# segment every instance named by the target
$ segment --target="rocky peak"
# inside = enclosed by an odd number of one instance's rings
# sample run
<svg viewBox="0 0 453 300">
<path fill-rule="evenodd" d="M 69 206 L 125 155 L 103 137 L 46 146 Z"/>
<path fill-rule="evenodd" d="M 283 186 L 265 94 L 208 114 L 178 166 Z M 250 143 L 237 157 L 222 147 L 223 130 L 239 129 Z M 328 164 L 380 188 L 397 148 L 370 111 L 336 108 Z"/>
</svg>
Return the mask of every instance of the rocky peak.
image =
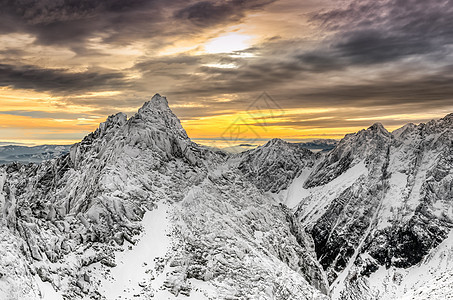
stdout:
<svg viewBox="0 0 453 300">
<path fill-rule="evenodd" d="M 153 127 L 153 128 L 167 133 L 171 133 L 175 134 L 181 138 L 188 139 L 187 134 L 176 115 L 172 112 L 168 104 L 167 98 L 157 94 L 152 97 L 152 99 L 144 104 L 139 110 L 137 114 L 130 119 L 130 124 L 138 124 L 141 126 L 145 125 L 148 127 Z"/>
<path fill-rule="evenodd" d="M 444 120 L 453 120 L 453 113 L 451 113 L 447 115 L 443 118 L 441 119 Z"/>
<path fill-rule="evenodd" d="M 290 143 L 286 141 L 279 138 L 274 138 L 270 140 L 267 143 L 262 146 L 252 150 L 253 151 L 257 150 L 261 152 L 280 151 L 283 149 L 289 149 L 296 148 L 297 144 Z M 293 150 L 288 150 L 291 151 Z"/>
<path fill-rule="evenodd" d="M 453 125 L 453 113 L 450 113 L 440 120 L 444 125 L 445 126 L 447 126 L 452 127 Z"/>
<path fill-rule="evenodd" d="M 303 169 L 308 169 L 312 168 L 318 156 L 309 150 L 301 147 L 296 143 L 290 143 L 281 139 L 276 138 L 269 141 L 264 145 L 252 150 L 243 153 L 239 164 L 239 168 L 248 179 L 256 184 L 262 190 L 276 193 L 285 188 L 291 183 L 293 179 L 297 177 Z"/>
<path fill-rule="evenodd" d="M 109 116 L 105 122 L 101 123 L 98 130 L 101 137 L 106 131 L 112 130 L 110 129 L 114 128 L 118 128 L 123 126 L 127 121 L 127 115 L 121 112 L 114 115 Z"/>
<path fill-rule="evenodd" d="M 413 123 L 409 123 L 397 129 L 392 132 L 393 136 L 398 139 L 401 137 L 405 138 L 404 137 L 411 132 L 418 126 Z"/>
<path fill-rule="evenodd" d="M 369 132 L 371 132 L 386 136 L 391 136 L 391 135 L 384 126 L 379 122 L 377 122 L 375 123 L 366 130 Z"/>
<path fill-rule="evenodd" d="M 270 140 L 264 145 L 264 147 L 268 147 L 276 145 L 280 145 L 287 144 L 289 143 L 279 138 L 274 138 Z"/>
<path fill-rule="evenodd" d="M 143 106 L 139 109 L 139 113 L 141 110 L 142 112 L 147 111 L 169 111 L 170 109 L 166 97 L 161 95 L 157 93 L 152 97 L 150 101 L 145 102 Z"/>
<path fill-rule="evenodd" d="M 119 113 L 109 116 L 105 122 L 101 123 L 98 129 L 94 132 L 86 136 L 81 142 L 74 145 L 70 152 L 70 157 L 73 164 L 77 169 L 80 165 L 81 161 L 95 157 L 100 160 L 103 155 L 108 155 L 112 150 L 116 153 L 121 153 L 124 147 L 144 149 L 145 148 L 151 149 L 158 152 L 161 157 L 181 157 L 186 156 L 187 159 L 194 163 L 193 153 L 187 147 L 192 144 L 187 134 L 176 115 L 174 115 L 169 106 L 166 97 L 156 94 L 147 102 L 141 107 L 135 115 L 128 119 L 125 113 Z M 90 156 L 85 154 L 91 152 Z"/>
<path fill-rule="evenodd" d="M 378 122 L 375 123 L 368 128 L 370 130 L 378 130 L 385 129 L 382 123 Z"/>
<path fill-rule="evenodd" d="M 387 142 L 393 138 L 392 134 L 387 131 L 384 126 L 380 123 L 376 123 L 365 130 L 361 130 L 354 134 L 349 134 L 345 136 L 345 138 L 340 141 L 339 145 L 335 149 L 333 154 L 337 156 L 341 153 L 342 155 L 350 153 L 354 156 L 358 156 L 362 158 L 372 152 L 375 147 L 382 144 Z"/>
<path fill-rule="evenodd" d="M 451 113 L 440 119 L 432 120 L 426 123 L 426 124 L 422 123 L 418 126 L 420 126 L 423 133 L 424 134 L 431 134 L 444 132 L 449 135 L 453 126 L 453 113 Z"/>
<path fill-rule="evenodd" d="M 257 148 L 250 151 L 249 152 L 255 155 L 264 157 L 265 155 L 268 159 L 272 156 L 275 160 L 277 156 L 278 157 L 283 157 L 289 155 L 295 155 L 296 152 L 298 157 L 302 155 L 305 157 L 310 158 L 316 156 L 313 152 L 306 148 L 300 147 L 299 143 L 292 143 L 279 138 L 273 138 L 263 145 Z"/>
<path fill-rule="evenodd" d="M 393 135 L 387 131 L 381 123 L 375 123 L 367 129 L 363 129 L 354 134 L 347 134 L 339 143 L 321 162 L 313 172 L 312 176 L 306 181 L 304 186 L 307 188 L 323 185 L 328 183 L 342 174 L 347 170 L 362 161 L 370 162 L 371 161 L 380 161 L 382 157 L 386 156 L 387 150 L 393 139 Z"/>
</svg>

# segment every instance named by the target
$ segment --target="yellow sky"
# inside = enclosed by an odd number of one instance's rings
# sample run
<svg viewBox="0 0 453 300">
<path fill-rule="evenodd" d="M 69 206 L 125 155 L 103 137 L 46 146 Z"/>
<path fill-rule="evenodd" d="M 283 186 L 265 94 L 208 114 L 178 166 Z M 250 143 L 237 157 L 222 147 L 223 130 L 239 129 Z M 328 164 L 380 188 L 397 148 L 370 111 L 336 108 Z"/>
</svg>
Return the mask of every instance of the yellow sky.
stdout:
<svg viewBox="0 0 453 300">
<path fill-rule="evenodd" d="M 167 96 L 170 104 L 182 122 L 190 137 L 207 143 L 235 135 L 237 140 L 249 139 L 262 141 L 276 137 L 292 140 L 327 138 L 337 139 L 381 121 L 388 130 L 393 130 L 408 122 L 421 122 L 442 117 L 452 111 L 448 81 L 449 74 L 439 58 L 434 62 L 421 59 L 418 53 L 408 57 L 396 52 L 394 60 L 371 48 L 360 49 L 360 29 L 347 27 L 348 20 L 337 30 L 326 28 L 324 23 L 313 21 L 314 13 L 340 8 L 332 1 L 314 1 L 280 0 L 265 4 L 225 2 L 226 15 L 216 2 L 211 13 L 194 11 L 191 4 L 179 3 L 160 9 L 158 21 L 148 17 L 157 15 L 152 6 L 118 8 L 123 17 L 130 21 L 117 26 L 117 15 L 100 6 L 97 18 L 93 18 L 81 7 L 59 8 L 47 15 L 40 9 L 33 20 L 14 19 L 18 28 L 0 35 L 0 142 L 43 144 L 67 144 L 77 142 L 103 122 L 108 115 L 121 111 L 131 115 L 156 93 Z M 264 111 L 250 104 L 266 90 L 278 106 Z M 68 33 L 47 31 L 53 18 L 68 25 Z M 180 18 L 186 10 L 190 12 L 188 19 Z M 346 47 L 349 41 L 353 45 L 352 50 Z M 359 42 L 349 38 L 358 35 Z"/>
<path fill-rule="evenodd" d="M 11 115 L 11 111 L 47 112 L 51 114 L 89 114 L 94 110 L 81 105 L 60 105 L 63 99 L 43 93 L 7 88 L 0 88 L 1 117 L 0 132 L 10 129 L 15 131 L 13 136 L 4 136 L 1 141 L 8 142 L 18 142 L 36 144 L 65 144 L 77 142 L 87 133 L 95 130 L 101 122 L 105 120 L 106 116 L 94 114 L 90 117 L 77 118 L 69 117 L 46 117 Z M 264 143 L 265 139 L 276 137 L 285 138 L 291 140 L 298 140 L 321 138 L 329 138 L 338 139 L 343 137 L 345 133 L 353 132 L 362 129 L 362 127 L 345 127 L 323 128 L 306 126 L 301 128 L 273 124 L 287 121 L 287 117 L 296 115 L 305 120 L 311 120 L 309 116 L 315 114 L 321 115 L 330 109 L 298 109 L 279 110 L 277 116 L 272 116 L 272 112 L 252 110 L 229 112 L 214 116 L 202 117 L 195 119 L 182 120 L 182 124 L 190 136 L 195 139 L 205 139 L 208 144 L 220 143 L 209 139 L 221 138 L 221 140 L 237 139 L 239 144 L 244 139 L 254 140 L 258 143 Z M 115 94 L 115 91 L 95 94 L 85 95 L 77 95 L 76 98 L 91 97 L 108 97 Z M 37 132 L 49 133 L 49 138 L 34 138 Z M 383 116 L 382 120 L 407 116 L 403 115 Z M 397 127 L 393 126 L 387 129 L 391 130 Z M 137 108 L 130 108 L 131 112 Z M 421 114 L 420 118 L 427 117 Z M 371 117 L 369 121 L 375 121 Z M 66 134 L 68 138 L 62 138 Z"/>
</svg>

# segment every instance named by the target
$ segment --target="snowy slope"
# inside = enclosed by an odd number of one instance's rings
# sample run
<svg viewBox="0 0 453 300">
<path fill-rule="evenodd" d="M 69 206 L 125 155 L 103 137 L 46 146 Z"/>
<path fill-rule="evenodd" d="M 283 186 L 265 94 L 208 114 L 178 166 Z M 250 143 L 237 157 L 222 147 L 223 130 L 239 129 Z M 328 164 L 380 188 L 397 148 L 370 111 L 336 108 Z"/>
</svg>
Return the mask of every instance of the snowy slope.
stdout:
<svg viewBox="0 0 453 300">
<path fill-rule="evenodd" d="M 134 239 L 144 230 L 141 221 L 147 211 L 153 210 L 157 203 L 173 203 L 182 199 L 191 186 L 202 181 L 210 167 L 224 160 L 225 154 L 210 151 L 191 142 L 175 115 L 171 111 L 165 98 L 157 95 L 140 109 L 138 113 L 129 119 L 122 113 L 110 117 L 98 129 L 72 148 L 68 155 L 37 165 L 25 165 L 15 164 L 2 168 L 6 176 L 5 188 L 5 225 L 24 242 L 22 251 L 28 261 L 30 272 L 35 274 L 68 297 L 77 299 L 83 295 L 98 295 L 102 288 L 101 284 L 86 274 L 92 264 L 101 264 L 110 268 L 116 264 L 116 253 L 127 243 L 134 243 Z"/>
<path fill-rule="evenodd" d="M 300 299 L 325 298 L 322 292 L 327 293 L 326 281 L 320 266 L 315 259 L 313 248 L 304 234 L 295 232 L 288 211 L 248 180 L 235 163 L 230 163 L 228 154 L 203 147 L 192 142 L 169 107 L 166 98 L 156 95 L 128 120 L 122 113 L 111 116 L 94 132 L 72 147 L 69 154 L 37 165 L 14 164 L 3 167 L 4 188 L 2 228 L 20 242 L 19 250 L 3 250 L 19 254 L 25 268 L 16 271 L 31 287 L 29 292 L 21 291 L 20 296 L 32 295 L 30 299 L 52 297 L 109 299 L 151 297 L 162 299 L 180 299 L 188 296 L 194 299 L 228 299 L 242 297 L 284 299 Z M 9 283 L 17 279 L 7 273 L 3 279 Z"/>
<path fill-rule="evenodd" d="M 419 281 L 415 284 L 409 284 L 397 294 L 387 291 L 385 282 L 393 277 L 383 270 L 396 270 L 397 281 L 410 281 L 413 268 L 424 260 L 431 251 L 436 251 L 447 237 L 453 224 L 452 212 L 453 152 L 453 114 L 442 119 L 418 125 L 409 124 L 393 133 L 388 133 L 380 123 L 354 134 L 348 135 L 324 158 L 320 160 L 310 175 L 304 174 L 289 186 L 287 203 L 297 203 L 295 214 L 299 226 L 310 233 L 314 240 L 317 257 L 328 276 L 332 298 L 337 299 L 398 299 L 409 295 L 408 290 L 424 284 Z M 452 270 L 443 273 L 442 282 L 437 288 L 438 295 L 444 295 L 449 292 Z M 434 262 L 424 263 L 434 270 Z M 443 247 L 453 247 L 448 241 Z M 443 297 L 430 296 L 435 300 Z M 426 286 L 434 284 L 427 281 Z"/>
<path fill-rule="evenodd" d="M 174 258 L 179 269 L 175 276 L 177 278 L 194 278 L 200 280 L 209 280 L 216 289 L 213 299 L 228 299 L 232 298 L 247 299 L 311 299 L 315 297 L 320 299 L 324 297 L 316 288 L 326 292 L 326 281 L 309 245 L 305 242 L 303 233 L 299 236 L 293 231 L 286 211 L 271 196 L 266 196 L 252 184 L 243 180 L 241 174 L 233 167 L 211 175 L 199 186 L 195 187 L 177 207 L 177 222 L 181 238 L 190 246 Z"/>
<path fill-rule="evenodd" d="M 298 145 L 275 139 L 258 148 L 234 155 L 201 146 L 191 141 L 178 119 L 172 112 L 165 97 L 156 95 L 130 118 L 121 113 L 111 116 L 94 132 L 72 147 L 69 153 L 38 164 L 14 163 L 0 168 L 0 299 L 296 299 L 446 299 L 451 297 L 453 278 L 452 262 L 453 192 L 453 115 L 421 125 L 409 124 L 391 133 L 378 123 L 365 130 L 345 136 L 329 153 L 314 153 Z"/>
<path fill-rule="evenodd" d="M 319 156 L 309 150 L 302 147 L 299 144 L 289 143 L 280 139 L 272 139 L 266 144 L 255 149 L 244 152 L 239 155 L 240 159 L 239 168 L 245 176 L 257 186 L 264 191 L 268 191 L 272 193 L 277 193 L 282 190 L 287 188 L 294 178 L 298 177 L 302 171 L 312 168 L 316 160 Z"/>
</svg>

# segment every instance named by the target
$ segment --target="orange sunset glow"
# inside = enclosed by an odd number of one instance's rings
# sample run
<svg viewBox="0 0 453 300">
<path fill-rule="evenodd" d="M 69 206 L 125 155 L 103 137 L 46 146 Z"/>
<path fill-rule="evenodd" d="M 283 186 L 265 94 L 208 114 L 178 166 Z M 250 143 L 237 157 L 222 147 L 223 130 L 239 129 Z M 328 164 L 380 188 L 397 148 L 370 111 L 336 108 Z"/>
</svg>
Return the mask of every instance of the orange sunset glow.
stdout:
<svg viewBox="0 0 453 300">
<path fill-rule="evenodd" d="M 50 144 L 70 144 L 78 141 L 95 129 L 108 115 L 121 111 L 131 115 L 157 92 L 168 97 L 170 106 L 181 121 L 191 138 L 200 143 L 216 145 L 227 129 L 240 118 L 242 126 L 253 128 L 242 133 L 240 139 L 261 142 L 276 137 L 297 141 L 324 138 L 340 139 L 347 133 L 362 129 L 375 122 L 381 122 L 391 131 L 408 122 L 418 123 L 441 117 L 453 110 L 451 75 L 451 43 L 453 39 L 438 23 L 436 39 L 422 30 L 415 34 L 404 23 L 422 18 L 425 10 L 417 8 L 403 20 L 396 15 L 395 8 L 383 3 L 373 4 L 386 18 L 357 14 L 362 4 L 352 1 L 339 6 L 330 1 L 283 1 L 214 2 L 175 1 L 170 4 L 159 1 L 120 1 L 112 7 L 93 0 L 90 7 L 66 7 L 62 4 L 34 2 L 26 11 L 12 7 L 4 10 L 0 23 L 0 143 Z M 283 113 L 276 115 L 261 115 L 267 120 L 264 126 L 257 118 L 256 108 L 250 106 L 263 92 L 267 93 Z M 52 23 L 59 28 L 55 33 Z"/>
</svg>

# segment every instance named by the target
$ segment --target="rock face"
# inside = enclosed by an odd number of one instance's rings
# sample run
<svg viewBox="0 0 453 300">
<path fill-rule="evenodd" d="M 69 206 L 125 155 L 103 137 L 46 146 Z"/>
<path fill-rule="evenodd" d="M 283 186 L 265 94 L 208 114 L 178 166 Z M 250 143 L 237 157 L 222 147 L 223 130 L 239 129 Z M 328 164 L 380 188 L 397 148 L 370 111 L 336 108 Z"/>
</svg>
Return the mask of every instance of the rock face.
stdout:
<svg viewBox="0 0 453 300">
<path fill-rule="evenodd" d="M 117 298 L 172 299 L 181 295 L 200 299 L 393 299 L 426 294 L 424 289 L 435 289 L 437 299 L 447 299 L 451 293 L 452 276 L 453 176 L 453 115 L 421 125 L 409 124 L 391 133 L 378 123 L 365 130 L 348 135 L 329 152 L 315 154 L 301 145 L 274 139 L 256 149 L 233 155 L 194 144 L 170 109 L 166 97 L 156 95 L 130 118 L 121 113 L 111 116 L 95 131 L 73 146 L 68 153 L 40 164 L 11 164 L 0 167 L 0 299 L 113 299 Z"/>
<path fill-rule="evenodd" d="M 327 273 L 334 298 L 355 299 L 370 299 L 384 297 L 385 285 L 369 290 L 370 283 L 367 278 L 380 267 L 398 269 L 406 269 L 418 264 L 447 237 L 452 226 L 452 178 L 453 171 L 452 158 L 453 152 L 452 143 L 453 137 L 452 114 L 440 120 L 418 125 L 409 124 L 393 133 L 387 132 L 380 124 L 376 124 L 367 129 L 345 137 L 318 165 L 304 185 L 308 196 L 302 199 L 296 211 L 295 216 L 301 226 L 312 235 L 318 259 Z M 316 200 L 322 207 L 321 211 L 310 211 Z"/>
<path fill-rule="evenodd" d="M 30 282 L 30 290 L 21 292 L 20 296 L 37 299 L 45 284 L 62 296 L 72 299 L 92 298 L 108 299 L 109 281 L 123 263 L 124 253 L 142 247 L 136 241 L 144 234 L 150 234 L 142 221 L 145 214 L 165 204 L 169 207 L 168 217 L 172 221 L 163 229 L 173 240 L 164 251 L 164 255 L 143 261 L 149 268 L 137 286 L 126 291 L 125 297 L 139 295 L 146 298 L 167 291 L 163 298 L 173 295 L 197 293 L 197 282 L 204 282 L 216 288 L 208 296 L 217 299 L 273 297 L 277 299 L 322 299 L 327 291 L 327 284 L 321 267 L 301 239 L 293 234 L 288 211 L 272 198 L 247 181 L 237 166 L 228 164 L 229 156 L 222 152 L 215 152 L 192 142 L 169 107 L 166 98 L 156 95 L 129 119 L 122 113 L 111 116 L 95 131 L 73 146 L 68 154 L 41 164 L 12 164 L 2 168 L 2 229 L 17 240 L 15 251 L 10 247 L 1 250 L 14 253 L 26 268 L 16 270 L 22 280 Z M 8 283 L 17 279 L 8 273 L 4 275 Z M 131 277 L 140 270 L 127 270 Z M 2 263 L 0 269 L 9 267 L 8 262 Z"/>
<path fill-rule="evenodd" d="M 307 149 L 303 148 L 298 144 L 292 144 L 280 139 L 271 139 L 268 143 L 253 150 L 250 150 L 240 154 L 241 161 L 238 167 L 248 179 L 253 182 L 256 186 L 264 191 L 268 191 L 273 193 L 277 193 L 287 188 L 290 183 L 299 175 L 303 169 L 312 168 L 315 162 L 319 156 Z"/>
</svg>

